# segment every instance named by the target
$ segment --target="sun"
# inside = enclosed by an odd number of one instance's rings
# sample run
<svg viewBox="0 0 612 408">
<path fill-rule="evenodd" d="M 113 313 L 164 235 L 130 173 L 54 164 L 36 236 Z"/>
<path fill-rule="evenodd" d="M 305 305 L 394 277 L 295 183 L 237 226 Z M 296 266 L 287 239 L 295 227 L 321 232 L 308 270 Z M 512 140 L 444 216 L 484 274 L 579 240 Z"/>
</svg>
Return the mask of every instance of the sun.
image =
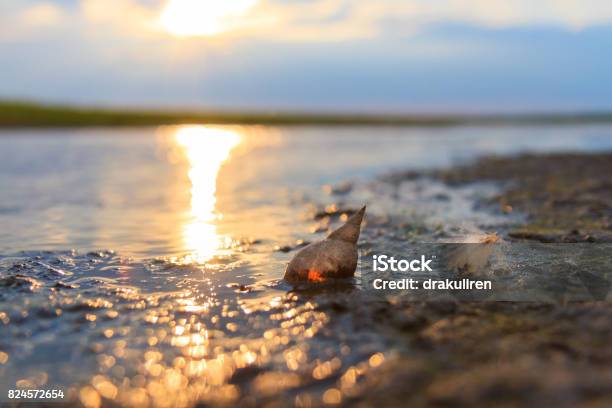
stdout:
<svg viewBox="0 0 612 408">
<path fill-rule="evenodd" d="M 165 30 L 174 35 L 179 36 L 210 36 L 222 33 L 231 30 L 237 26 L 241 17 L 242 17 L 256 4 L 257 0 L 170 0 L 162 11 L 160 21 Z"/>
</svg>

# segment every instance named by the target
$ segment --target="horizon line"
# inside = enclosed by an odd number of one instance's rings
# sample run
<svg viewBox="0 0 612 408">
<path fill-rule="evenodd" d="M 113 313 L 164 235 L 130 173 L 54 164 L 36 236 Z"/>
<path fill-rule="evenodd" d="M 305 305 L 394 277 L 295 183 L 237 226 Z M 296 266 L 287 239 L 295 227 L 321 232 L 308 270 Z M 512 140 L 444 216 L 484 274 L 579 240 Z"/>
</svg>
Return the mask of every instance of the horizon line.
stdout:
<svg viewBox="0 0 612 408">
<path fill-rule="evenodd" d="M 96 127 L 166 125 L 177 124 L 219 124 L 286 125 L 295 126 L 318 125 L 405 126 L 423 127 L 444 126 L 528 125 L 601 124 L 608 123 L 612 124 L 612 110 L 591 110 L 555 112 L 467 113 L 388 113 L 349 111 L 281 110 L 264 110 L 199 109 L 119 107 L 47 103 L 19 100 L 0 100 L 0 128 L 51 127 Z"/>
</svg>

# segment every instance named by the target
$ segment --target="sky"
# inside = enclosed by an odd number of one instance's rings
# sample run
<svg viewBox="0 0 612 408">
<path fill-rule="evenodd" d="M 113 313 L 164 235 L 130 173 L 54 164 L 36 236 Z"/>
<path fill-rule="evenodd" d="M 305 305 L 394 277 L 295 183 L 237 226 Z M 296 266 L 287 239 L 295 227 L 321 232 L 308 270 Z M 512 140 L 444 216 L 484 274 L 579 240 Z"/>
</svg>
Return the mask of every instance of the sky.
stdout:
<svg viewBox="0 0 612 408">
<path fill-rule="evenodd" d="M 0 99 L 20 99 L 94 106 L 161 107 L 264 111 L 332 111 L 409 113 L 414 112 L 450 113 L 612 111 L 612 1 L 600 0 L 241 0 L 0 0 Z"/>
</svg>

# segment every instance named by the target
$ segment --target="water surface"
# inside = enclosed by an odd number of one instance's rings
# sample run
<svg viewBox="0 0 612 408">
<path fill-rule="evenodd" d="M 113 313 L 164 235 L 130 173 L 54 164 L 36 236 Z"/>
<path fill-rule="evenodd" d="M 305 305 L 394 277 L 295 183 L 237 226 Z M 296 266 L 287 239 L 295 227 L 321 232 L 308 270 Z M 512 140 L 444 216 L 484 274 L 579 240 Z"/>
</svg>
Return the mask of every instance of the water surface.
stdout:
<svg viewBox="0 0 612 408">
<path fill-rule="evenodd" d="M 485 184 L 452 189 L 432 181 L 407 180 L 399 186 L 384 182 L 380 176 L 397 171 L 453 166 L 484 155 L 560 151 L 599 151 L 612 149 L 612 128 L 597 126 L 555 127 L 468 127 L 443 129 L 320 127 L 291 128 L 187 126 L 129 129 L 1 131 L 0 136 L 0 320 L 4 326 L 0 347 L 1 386 L 61 386 L 71 398 L 92 407 L 113 400 L 125 405 L 189 405 L 197 402 L 262 402 L 281 396 L 297 404 L 332 403 L 356 396 L 360 377 L 404 350 L 403 346 L 383 333 L 359 329 L 351 317 L 339 317 L 318 306 L 341 293 L 357 297 L 362 290 L 359 279 L 331 291 L 297 292 L 279 280 L 292 253 L 277 248 L 319 238 L 342 217 L 317 218 L 312 216 L 329 204 L 348 209 L 367 203 L 369 220 L 363 235 L 362 253 L 380 250 L 401 252 L 406 242 L 393 228 L 403 222 L 422 225 L 432 240 L 440 230 L 447 236 L 488 232 L 514 219 L 474 209 L 476 199 L 496 193 L 498 186 Z M 339 196 L 327 194 L 323 186 L 349 182 Z"/>
</svg>

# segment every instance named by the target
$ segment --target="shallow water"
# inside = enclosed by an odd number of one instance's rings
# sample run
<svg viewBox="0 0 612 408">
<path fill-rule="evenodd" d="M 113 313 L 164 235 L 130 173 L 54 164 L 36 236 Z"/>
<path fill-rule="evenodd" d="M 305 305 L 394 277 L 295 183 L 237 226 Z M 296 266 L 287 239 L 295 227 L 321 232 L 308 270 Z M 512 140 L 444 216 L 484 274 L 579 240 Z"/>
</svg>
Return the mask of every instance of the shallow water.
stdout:
<svg viewBox="0 0 612 408">
<path fill-rule="evenodd" d="M 481 184 L 452 189 L 433 181 L 409 180 L 399 185 L 383 181 L 379 176 L 398 171 L 450 166 L 490 154 L 509 154 L 525 151 L 596 151 L 612 149 L 612 127 L 522 127 L 423 129 L 389 128 L 294 128 L 181 126 L 144 129 L 3 131 L 0 136 L 0 312 L 4 335 L 0 339 L 0 374 L 2 388 L 16 385 L 61 386 L 71 398 L 92 407 L 111 399 L 123 404 L 190 405 L 197 401 L 261 403 L 280 396 L 304 405 L 321 401 L 331 403 L 355 396 L 359 377 L 406 350 L 389 335 L 359 328 L 360 322 L 320 306 L 343 294 L 358 299 L 363 290 L 360 277 L 339 288 L 291 292 L 292 288 L 279 280 L 292 252 L 297 240 L 311 241 L 323 236 L 342 216 L 315 216 L 326 205 L 336 204 L 340 211 L 368 203 L 368 220 L 361 246 L 362 255 L 377 250 L 401 254 L 407 240 L 439 240 L 493 231 L 517 218 L 474 210 L 475 200 L 495 193 L 500 186 Z M 347 182 L 335 195 L 325 192 L 323 186 Z"/>
</svg>

